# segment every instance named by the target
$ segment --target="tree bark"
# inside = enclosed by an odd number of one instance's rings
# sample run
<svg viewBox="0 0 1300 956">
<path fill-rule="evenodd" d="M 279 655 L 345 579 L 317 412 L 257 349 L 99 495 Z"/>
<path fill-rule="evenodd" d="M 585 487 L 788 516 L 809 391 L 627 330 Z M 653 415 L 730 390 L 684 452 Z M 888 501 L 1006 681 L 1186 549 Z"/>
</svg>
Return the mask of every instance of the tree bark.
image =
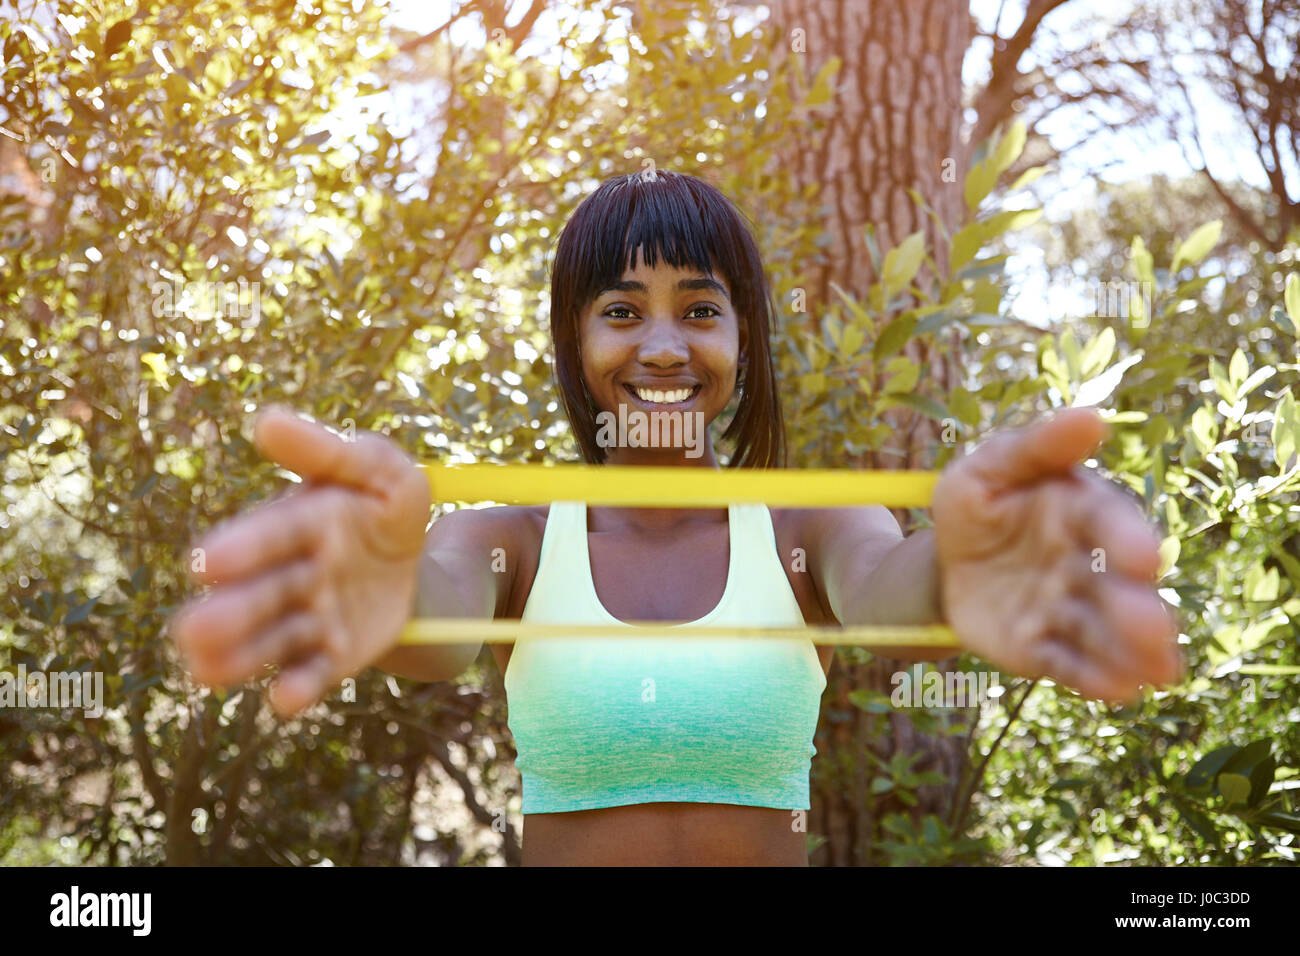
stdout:
<svg viewBox="0 0 1300 956">
<path fill-rule="evenodd" d="M 915 231 L 925 229 L 933 249 L 938 227 L 908 194 L 917 191 L 950 233 L 965 214 L 962 183 L 968 163 L 962 136 L 962 62 L 973 32 L 968 6 L 959 0 L 852 0 L 776 0 L 771 17 L 787 55 L 806 57 L 804 72 L 811 79 L 831 56 L 842 60 L 823 133 L 789 145 L 783 158 L 796 173 L 799 187 L 818 184 L 823 205 L 819 214 L 829 240 L 823 260 L 799 272 L 807 294 L 810 334 L 821 335 L 820 320 L 837 302 L 831 282 L 862 300 L 875 278 L 863 234 L 865 224 L 874 224 L 882 253 Z M 861 688 L 891 693 L 890 675 L 906 666 L 883 657 L 855 666 L 840 654 L 824 697 L 814 770 L 810 830 L 829 838 L 810 858 L 820 865 L 867 865 L 888 862 L 875 843 L 881 818 L 889 812 L 906 812 L 918 823 L 926 813 L 945 818 L 967 757 L 964 738 L 923 736 L 903 711 L 874 716 L 850 703 L 848 692 Z M 932 468 L 939 424 L 906 408 L 884 413 L 903 455 L 877 451 L 830 463 L 850 469 Z M 919 805 L 909 808 L 891 794 L 872 796 L 870 783 L 879 773 L 867 749 L 886 762 L 896 753 L 921 753 L 912 770 L 939 769 L 948 782 L 918 790 Z M 910 342 L 905 353 L 929 373 L 934 393 L 942 395 L 958 380 L 960 339 L 956 331 L 929 347 L 918 341 Z M 911 530 L 907 511 L 894 510 L 905 533 Z M 954 709 L 953 721 L 974 716 Z"/>
</svg>

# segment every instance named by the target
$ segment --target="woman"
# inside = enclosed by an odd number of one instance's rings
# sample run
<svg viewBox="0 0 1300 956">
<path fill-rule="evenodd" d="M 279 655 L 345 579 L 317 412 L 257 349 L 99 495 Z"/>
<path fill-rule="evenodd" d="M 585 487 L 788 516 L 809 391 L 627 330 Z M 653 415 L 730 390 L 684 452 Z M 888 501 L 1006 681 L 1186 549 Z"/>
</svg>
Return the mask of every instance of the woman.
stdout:
<svg viewBox="0 0 1300 956">
<path fill-rule="evenodd" d="M 235 685 L 279 664 L 271 700 L 281 715 L 295 713 L 369 665 L 420 680 L 452 679 L 477 657 L 480 646 L 395 646 L 409 614 L 606 623 L 615 632 L 631 619 L 770 625 L 949 623 L 962 645 L 1008 673 L 1054 678 L 1098 699 L 1133 699 L 1143 684 L 1171 682 L 1182 673 L 1173 619 L 1155 591 L 1158 539 L 1125 493 L 1078 465 L 1105 435 L 1105 422 L 1081 408 L 994 438 L 946 468 L 931 498 L 935 527 L 904 538 L 887 508 L 779 509 L 755 505 L 713 509 L 587 508 L 582 502 L 456 510 L 438 519 L 424 536 L 430 500 L 425 477 L 393 443 L 373 434 L 348 442 L 283 410 L 263 413 L 255 431 L 262 452 L 306 479 L 293 494 L 219 528 L 203 542 L 208 596 L 185 607 L 173 630 L 196 680 Z M 804 827 L 812 736 L 834 649 L 791 640 L 625 638 L 525 640 L 491 648 L 503 673 L 524 788 L 524 864 L 807 864 Z M 552 279 L 552 333 L 564 406 L 588 463 L 719 468 L 706 428 L 698 444 L 634 442 L 609 420 L 674 413 L 707 423 L 719 418 L 739 389 L 738 408 L 724 436 L 736 438 L 730 466 L 783 467 L 784 433 L 768 334 L 774 313 L 758 250 L 740 214 L 717 189 L 692 176 L 662 172 L 610 178 L 576 210 L 559 239 Z M 880 648 L 891 658 L 938 659 L 950 649 Z"/>
</svg>

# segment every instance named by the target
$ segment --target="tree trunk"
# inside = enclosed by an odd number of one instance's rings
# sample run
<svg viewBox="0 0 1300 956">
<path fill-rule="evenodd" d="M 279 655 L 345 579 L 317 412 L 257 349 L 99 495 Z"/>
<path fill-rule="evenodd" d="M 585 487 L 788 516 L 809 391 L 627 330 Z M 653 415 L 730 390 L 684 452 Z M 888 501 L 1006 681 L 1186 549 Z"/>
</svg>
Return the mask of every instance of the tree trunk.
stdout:
<svg viewBox="0 0 1300 956">
<path fill-rule="evenodd" d="M 874 224 L 882 253 L 916 230 L 925 229 L 934 243 L 936 226 L 907 193 L 916 189 L 950 232 L 965 214 L 962 186 L 968 155 L 962 141 L 962 61 L 973 31 L 967 5 L 959 0 L 852 0 L 776 0 L 771 17 L 787 55 L 805 57 L 804 72 L 810 78 L 833 56 L 842 60 L 823 133 L 788 146 L 785 158 L 801 186 L 819 184 L 825 233 L 830 237 L 823 262 L 799 271 L 814 335 L 821 317 L 838 302 L 830 282 L 863 299 L 874 277 L 863 234 L 865 224 Z M 965 737 L 929 737 L 919 733 L 904 711 L 875 716 L 852 705 L 847 694 L 856 688 L 892 692 L 891 674 L 907 665 L 881 658 L 856 666 L 840 655 L 825 693 L 814 768 L 810 830 L 829 838 L 810 858 L 819 865 L 870 865 L 889 861 L 875 844 L 884 813 L 907 812 L 917 824 L 926 813 L 945 819 L 967 758 Z M 902 407 L 885 413 L 902 456 L 881 450 L 859 456 L 846 455 L 835 465 L 855 469 L 933 468 L 938 423 Z M 869 782 L 879 774 L 866 749 L 886 762 L 896 753 L 922 753 L 912 770 L 940 770 L 948 782 L 918 790 L 919 805 L 910 808 L 891 795 L 872 796 Z M 913 340 L 905 353 L 930 375 L 935 394 L 943 395 L 958 378 L 960 341 L 956 332 L 929 348 Z M 894 509 L 905 534 L 911 530 L 907 511 Z M 974 715 L 953 709 L 951 720 L 971 720 Z"/>
</svg>

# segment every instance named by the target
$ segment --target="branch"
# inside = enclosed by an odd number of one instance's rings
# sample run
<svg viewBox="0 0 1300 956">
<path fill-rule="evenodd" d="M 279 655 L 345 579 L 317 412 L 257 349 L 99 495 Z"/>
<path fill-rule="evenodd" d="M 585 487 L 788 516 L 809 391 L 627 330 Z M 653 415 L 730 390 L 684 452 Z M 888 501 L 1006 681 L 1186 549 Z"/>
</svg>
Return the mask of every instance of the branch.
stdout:
<svg viewBox="0 0 1300 956">
<path fill-rule="evenodd" d="M 1005 119 L 1016 96 L 1017 81 L 1021 76 L 1018 66 L 1020 60 L 1031 45 L 1038 27 L 1046 15 L 1070 0 L 1030 0 L 1023 19 L 1015 32 L 1000 45 L 996 37 L 994 41 L 994 51 L 990 58 L 991 73 L 989 82 L 976 98 L 974 104 L 977 115 L 976 125 L 972 135 L 972 142 L 980 142 L 987 138 L 995 127 Z M 1000 24 L 1002 12 L 999 8 L 998 20 Z"/>
<path fill-rule="evenodd" d="M 966 819 L 973 797 L 976 783 L 982 776 L 992 756 L 997 750 L 1019 713 L 1026 700 L 1036 686 L 1039 679 L 1035 678 L 1030 683 L 1022 696 L 1010 713 L 1006 722 L 993 743 L 976 769 L 964 778 L 958 792 L 959 797 L 963 789 L 967 791 L 964 798 L 955 801 L 954 808 L 960 807 L 960 812 L 956 815 L 952 828 L 954 834 L 960 833 Z"/>
</svg>

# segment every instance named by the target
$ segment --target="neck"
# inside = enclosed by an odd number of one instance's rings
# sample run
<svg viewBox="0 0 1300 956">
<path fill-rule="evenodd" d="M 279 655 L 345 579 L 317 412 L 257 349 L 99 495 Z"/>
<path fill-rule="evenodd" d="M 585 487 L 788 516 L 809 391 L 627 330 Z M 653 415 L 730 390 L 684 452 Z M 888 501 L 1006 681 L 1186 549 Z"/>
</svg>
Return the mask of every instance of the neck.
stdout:
<svg viewBox="0 0 1300 956">
<path fill-rule="evenodd" d="M 693 525 L 725 523 L 728 519 L 728 510 L 723 508 L 626 508 L 603 507 L 589 509 L 589 531 L 634 531 L 649 535 L 678 533 Z M 695 457 L 687 456 L 684 449 L 668 447 L 658 448 L 620 447 L 608 449 L 605 464 L 614 467 L 627 466 L 720 468 L 710 439 L 706 438 L 702 454 Z"/>
</svg>

